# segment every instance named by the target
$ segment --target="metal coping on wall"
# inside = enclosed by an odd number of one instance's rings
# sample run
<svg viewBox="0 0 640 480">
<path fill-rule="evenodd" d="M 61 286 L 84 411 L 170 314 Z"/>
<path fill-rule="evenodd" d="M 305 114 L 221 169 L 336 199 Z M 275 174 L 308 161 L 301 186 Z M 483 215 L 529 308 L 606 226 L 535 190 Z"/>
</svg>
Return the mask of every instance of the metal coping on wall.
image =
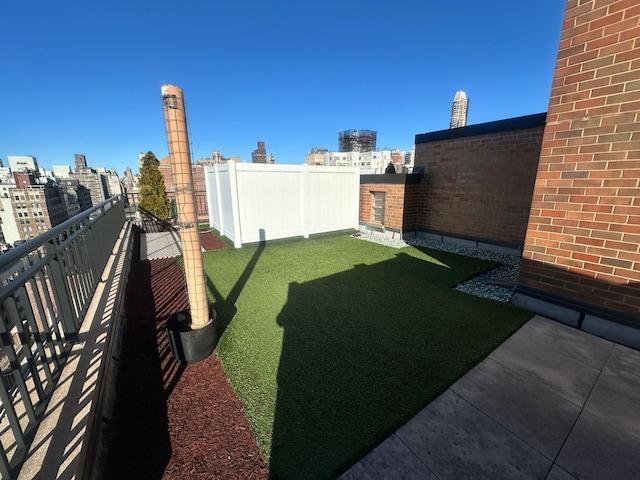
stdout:
<svg viewBox="0 0 640 480">
<path fill-rule="evenodd" d="M 474 242 L 478 244 L 482 244 L 493 245 L 497 247 L 502 247 L 522 251 L 523 247 L 523 243 L 508 242 L 485 238 L 473 236 L 464 235 L 457 233 L 433 230 L 418 227 L 415 229 L 417 234 L 426 234 L 438 236 L 445 238 L 457 239 L 467 241 Z"/>
<path fill-rule="evenodd" d="M 539 127 L 545 127 L 547 112 L 495 121 L 479 124 L 456 128 L 415 135 L 415 145 L 439 141 L 481 135 Z"/>
<path fill-rule="evenodd" d="M 551 292 L 544 291 L 518 283 L 514 290 L 514 294 L 520 294 L 527 297 L 559 306 L 567 309 L 572 310 L 581 315 L 592 315 L 625 326 L 640 330 L 638 322 L 638 316 L 628 313 L 621 312 L 558 295 Z"/>
<path fill-rule="evenodd" d="M 413 174 L 372 174 L 360 175 L 360 184 L 419 184 L 422 174 L 417 173 Z"/>
</svg>

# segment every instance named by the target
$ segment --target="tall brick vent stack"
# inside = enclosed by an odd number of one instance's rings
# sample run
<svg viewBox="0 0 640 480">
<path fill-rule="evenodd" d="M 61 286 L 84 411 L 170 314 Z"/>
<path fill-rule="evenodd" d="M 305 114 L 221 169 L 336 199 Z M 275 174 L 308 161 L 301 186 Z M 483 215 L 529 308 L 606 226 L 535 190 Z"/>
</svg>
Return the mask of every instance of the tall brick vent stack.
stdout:
<svg viewBox="0 0 640 480">
<path fill-rule="evenodd" d="M 540 292 L 546 292 L 609 311 L 621 312 L 640 322 L 640 160 L 640 5 L 637 0 L 569 0 L 566 7 L 528 227 L 519 284 Z"/>
</svg>

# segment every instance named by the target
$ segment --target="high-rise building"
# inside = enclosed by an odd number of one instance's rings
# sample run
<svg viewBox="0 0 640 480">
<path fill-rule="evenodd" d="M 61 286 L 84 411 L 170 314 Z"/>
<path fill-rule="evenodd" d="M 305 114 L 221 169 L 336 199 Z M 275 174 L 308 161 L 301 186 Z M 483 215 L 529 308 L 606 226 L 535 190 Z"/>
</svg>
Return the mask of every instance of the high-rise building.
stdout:
<svg viewBox="0 0 640 480">
<path fill-rule="evenodd" d="M 266 149 L 264 141 L 257 141 L 258 148 L 252 152 L 252 163 L 267 163 L 267 156 Z"/>
<path fill-rule="evenodd" d="M 367 152 L 376 150 L 376 142 L 377 132 L 372 130 L 348 130 L 338 133 L 339 152 Z"/>
<path fill-rule="evenodd" d="M 75 173 L 71 174 L 70 178 L 78 180 L 78 182 L 90 191 L 93 206 L 97 205 L 108 198 L 108 185 L 105 175 L 98 173 L 95 169 L 88 167 L 85 155 L 79 154 L 75 154 Z"/>
<path fill-rule="evenodd" d="M 121 181 L 115 169 L 109 169 L 104 175 L 108 188 L 108 195 L 109 197 L 122 194 L 123 190 Z"/>
<path fill-rule="evenodd" d="M 468 100 L 464 91 L 459 91 L 455 94 L 453 103 L 450 124 L 450 128 L 457 128 L 466 126 L 468 110 Z"/>
<path fill-rule="evenodd" d="M 81 154 L 74 154 L 76 172 L 79 169 L 86 168 L 87 164 L 85 155 Z"/>
</svg>

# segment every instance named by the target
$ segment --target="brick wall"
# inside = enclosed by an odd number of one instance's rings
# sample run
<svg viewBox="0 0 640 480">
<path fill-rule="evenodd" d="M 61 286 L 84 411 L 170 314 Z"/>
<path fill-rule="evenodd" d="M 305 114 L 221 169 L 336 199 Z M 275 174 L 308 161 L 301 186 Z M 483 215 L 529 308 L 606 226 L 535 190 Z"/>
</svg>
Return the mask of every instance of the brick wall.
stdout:
<svg viewBox="0 0 640 480">
<path fill-rule="evenodd" d="M 526 238 L 519 284 L 527 288 L 602 308 L 630 314 L 637 320 L 640 308 L 640 6 L 637 0 L 569 0 L 566 7 L 543 141 Z"/>
<path fill-rule="evenodd" d="M 376 227 L 383 227 L 400 232 L 414 231 L 416 224 L 416 216 L 421 187 L 419 181 L 420 175 L 393 174 L 389 175 L 361 175 L 359 213 L 360 224 Z M 385 207 L 384 224 L 379 224 L 373 220 L 373 193 L 385 192 Z"/>
<path fill-rule="evenodd" d="M 198 215 L 201 219 L 208 218 L 208 208 L 206 196 L 206 187 L 204 169 L 202 165 L 194 164 L 196 165 L 192 165 L 192 169 L 194 188 L 196 194 L 197 212 Z M 165 188 L 170 201 L 175 199 L 175 195 L 173 189 L 173 177 L 170 164 L 165 166 L 161 164 L 159 168 L 165 183 Z"/>
<path fill-rule="evenodd" d="M 416 224 L 425 230 L 522 246 L 524 242 L 544 125 L 544 113 L 416 136 L 415 166 L 424 168 L 425 178 L 417 212 Z"/>
</svg>

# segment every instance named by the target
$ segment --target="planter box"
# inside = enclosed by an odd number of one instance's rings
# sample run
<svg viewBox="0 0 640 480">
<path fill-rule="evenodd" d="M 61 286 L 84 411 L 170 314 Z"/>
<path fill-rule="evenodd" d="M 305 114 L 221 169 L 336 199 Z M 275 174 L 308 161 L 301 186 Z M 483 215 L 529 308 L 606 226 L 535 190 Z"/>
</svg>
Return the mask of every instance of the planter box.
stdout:
<svg viewBox="0 0 640 480">
<path fill-rule="evenodd" d="M 191 329 L 191 315 L 189 310 L 183 310 L 171 316 L 166 323 L 166 329 L 172 354 L 180 362 L 190 364 L 196 363 L 206 359 L 212 354 L 217 342 L 216 327 L 216 313 L 214 309 L 210 307 L 210 321 L 205 327 L 198 329 Z"/>
</svg>

